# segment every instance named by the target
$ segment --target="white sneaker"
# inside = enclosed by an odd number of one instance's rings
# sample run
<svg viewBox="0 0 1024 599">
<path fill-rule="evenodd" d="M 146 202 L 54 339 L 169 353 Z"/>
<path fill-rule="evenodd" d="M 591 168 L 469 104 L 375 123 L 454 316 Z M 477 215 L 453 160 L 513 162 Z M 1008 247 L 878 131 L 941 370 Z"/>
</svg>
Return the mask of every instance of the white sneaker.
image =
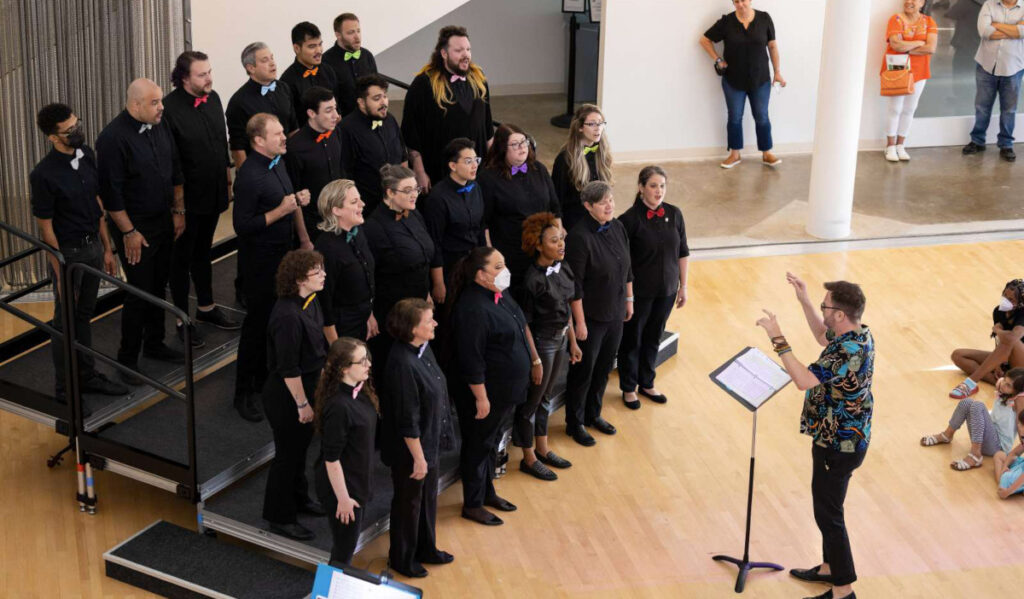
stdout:
<svg viewBox="0 0 1024 599">
<path fill-rule="evenodd" d="M 903 145 L 896 145 L 895 147 L 896 153 L 900 161 L 910 161 L 910 155 L 906 151 Z"/>
<path fill-rule="evenodd" d="M 897 150 L 895 145 L 891 145 L 886 147 L 884 155 L 886 160 L 892 162 L 898 162 L 900 159 L 898 155 Z"/>
</svg>

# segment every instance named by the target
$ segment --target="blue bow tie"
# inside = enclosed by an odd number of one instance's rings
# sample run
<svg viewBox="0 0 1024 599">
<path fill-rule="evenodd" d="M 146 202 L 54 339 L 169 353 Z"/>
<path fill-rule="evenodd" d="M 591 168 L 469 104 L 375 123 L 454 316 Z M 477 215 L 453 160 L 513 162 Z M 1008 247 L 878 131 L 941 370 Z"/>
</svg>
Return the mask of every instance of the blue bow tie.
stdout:
<svg viewBox="0 0 1024 599">
<path fill-rule="evenodd" d="M 272 160 L 271 161 L 268 167 L 268 170 L 271 170 L 279 163 L 281 156 L 279 155 Z"/>
<path fill-rule="evenodd" d="M 547 267 L 545 276 L 549 276 L 552 274 L 556 274 L 560 272 L 561 262 L 557 262 L 552 266 Z"/>
<path fill-rule="evenodd" d="M 472 183 L 472 182 L 456 190 L 458 194 L 459 193 L 467 193 L 472 191 L 475 187 L 475 183 Z"/>
<path fill-rule="evenodd" d="M 602 233 L 608 230 L 611 226 L 610 222 L 599 226 L 596 231 L 598 233 Z"/>
<path fill-rule="evenodd" d="M 275 91 L 277 82 L 276 80 L 270 83 L 269 85 L 265 85 L 261 86 L 261 95 L 264 96 L 269 92 Z"/>
<path fill-rule="evenodd" d="M 346 243 L 351 243 L 352 240 L 357 236 L 359 231 L 357 227 L 353 227 L 352 230 L 346 233 Z"/>
<path fill-rule="evenodd" d="M 422 358 L 422 357 L 426 350 L 428 346 L 429 342 L 424 342 L 424 343 L 420 348 L 418 352 L 418 358 Z"/>
</svg>

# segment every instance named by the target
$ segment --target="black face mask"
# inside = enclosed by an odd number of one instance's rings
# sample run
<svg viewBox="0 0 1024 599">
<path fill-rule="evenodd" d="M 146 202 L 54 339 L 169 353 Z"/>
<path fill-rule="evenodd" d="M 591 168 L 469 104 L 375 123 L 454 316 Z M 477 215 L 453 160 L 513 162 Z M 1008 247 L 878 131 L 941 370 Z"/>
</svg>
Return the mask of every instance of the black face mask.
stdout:
<svg viewBox="0 0 1024 599">
<path fill-rule="evenodd" d="M 65 138 L 68 146 L 78 149 L 82 147 L 85 143 L 85 133 L 80 125 L 72 129 L 72 130 L 65 134 Z"/>
</svg>

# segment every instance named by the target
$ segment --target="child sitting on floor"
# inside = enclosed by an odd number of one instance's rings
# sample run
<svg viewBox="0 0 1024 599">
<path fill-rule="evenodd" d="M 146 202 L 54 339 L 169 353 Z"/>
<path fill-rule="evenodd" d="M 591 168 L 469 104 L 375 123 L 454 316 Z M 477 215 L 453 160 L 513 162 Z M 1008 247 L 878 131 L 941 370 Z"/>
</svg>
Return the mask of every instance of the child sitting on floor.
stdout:
<svg viewBox="0 0 1024 599">
<path fill-rule="evenodd" d="M 1017 423 L 1017 432 L 1021 441 L 1008 455 L 998 451 L 994 457 L 998 494 L 1000 498 L 1005 499 L 1014 494 L 1024 492 L 1024 450 L 1024 410 L 1018 414 Z"/>
</svg>

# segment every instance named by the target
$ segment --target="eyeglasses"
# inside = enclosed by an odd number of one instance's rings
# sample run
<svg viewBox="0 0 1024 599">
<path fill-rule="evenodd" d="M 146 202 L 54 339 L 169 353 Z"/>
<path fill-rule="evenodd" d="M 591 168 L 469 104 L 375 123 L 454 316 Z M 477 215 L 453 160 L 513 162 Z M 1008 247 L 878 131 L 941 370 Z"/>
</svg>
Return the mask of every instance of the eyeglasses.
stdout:
<svg viewBox="0 0 1024 599">
<path fill-rule="evenodd" d="M 397 193 L 402 193 L 408 195 L 419 195 L 423 188 L 418 186 L 410 188 L 395 189 L 394 191 Z"/>
<path fill-rule="evenodd" d="M 591 121 L 589 122 L 584 122 L 583 125 L 590 128 L 604 128 L 609 124 L 605 121 Z"/>
<path fill-rule="evenodd" d="M 366 356 L 360 360 L 351 362 L 350 361 L 349 365 L 353 365 L 370 366 L 371 364 L 371 360 L 369 356 Z"/>
<path fill-rule="evenodd" d="M 81 130 L 83 121 L 84 120 L 80 119 L 71 127 L 65 131 L 61 132 L 57 132 L 57 136 L 68 136 Z"/>
<path fill-rule="evenodd" d="M 828 306 L 824 303 L 820 303 L 820 309 L 823 311 L 827 309 L 836 310 L 841 310 L 841 308 L 833 306 Z"/>
<path fill-rule="evenodd" d="M 508 147 L 512 149 L 520 149 L 529 147 L 530 143 L 528 139 L 517 142 L 509 142 Z"/>
<path fill-rule="evenodd" d="M 466 157 L 468 158 L 459 159 L 457 162 L 467 166 L 475 164 L 479 165 L 482 161 L 482 157 Z"/>
<path fill-rule="evenodd" d="M 312 270 L 307 273 L 307 277 L 311 278 L 312 277 L 322 275 L 322 274 L 326 274 L 325 271 L 322 267 L 319 267 Z"/>
</svg>

